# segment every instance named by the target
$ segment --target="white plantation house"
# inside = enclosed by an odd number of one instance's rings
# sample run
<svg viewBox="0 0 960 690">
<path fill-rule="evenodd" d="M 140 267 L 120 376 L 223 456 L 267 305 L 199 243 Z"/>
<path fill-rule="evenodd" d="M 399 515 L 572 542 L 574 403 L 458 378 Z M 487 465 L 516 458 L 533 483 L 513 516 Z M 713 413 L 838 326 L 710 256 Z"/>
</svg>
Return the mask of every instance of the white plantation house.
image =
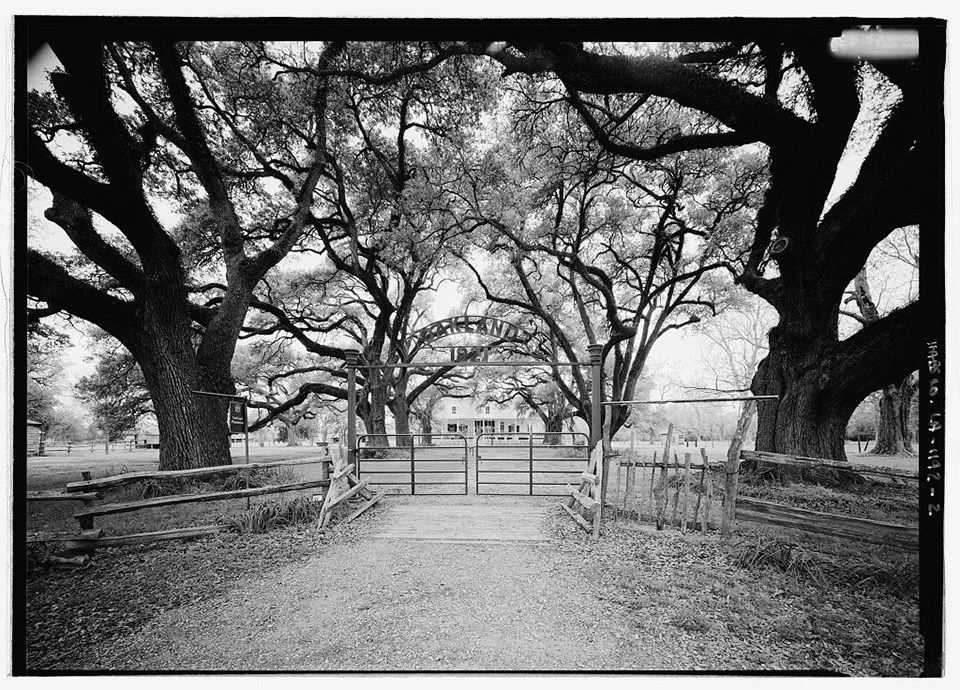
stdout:
<svg viewBox="0 0 960 690">
<path fill-rule="evenodd" d="M 493 434 L 500 435 L 542 433 L 546 431 L 543 421 L 535 412 L 527 410 L 519 410 L 515 404 L 484 403 L 465 398 L 445 398 L 437 405 L 435 430 L 439 433 L 458 433 L 474 439 L 481 434 Z M 581 419 L 573 419 L 565 424 L 563 431 L 573 431 L 588 433 L 588 427 Z"/>
</svg>

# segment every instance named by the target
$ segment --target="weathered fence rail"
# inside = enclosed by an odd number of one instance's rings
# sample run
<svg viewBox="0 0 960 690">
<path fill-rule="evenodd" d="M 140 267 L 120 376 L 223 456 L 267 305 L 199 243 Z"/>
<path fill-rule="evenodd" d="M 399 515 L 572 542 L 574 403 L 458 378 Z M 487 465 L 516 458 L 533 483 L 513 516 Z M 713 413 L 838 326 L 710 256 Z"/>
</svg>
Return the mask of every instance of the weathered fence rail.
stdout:
<svg viewBox="0 0 960 690">
<path fill-rule="evenodd" d="M 39 534 L 28 537 L 28 543 L 64 542 L 68 547 L 76 546 L 81 547 L 101 547 L 143 544 L 156 542 L 211 535 L 231 530 L 228 525 L 218 524 L 196 527 L 180 528 L 161 531 L 139 533 L 128 535 L 106 536 L 102 534 L 102 530 L 93 530 L 82 532 L 78 535 L 48 534 Z"/>
<path fill-rule="evenodd" d="M 136 472 L 91 480 L 89 472 L 82 472 L 84 480 L 67 484 L 63 493 L 49 492 L 30 492 L 28 500 L 82 500 L 85 507 L 74 515 L 80 526 L 81 534 L 53 535 L 30 535 L 27 542 L 67 542 L 70 547 L 82 546 L 87 548 L 143 543 L 200 536 L 224 531 L 229 528 L 222 525 L 208 525 L 116 536 L 104 536 L 101 530 L 94 529 L 94 518 L 103 516 L 180 504 L 229 500 L 316 488 L 327 489 L 330 485 L 330 466 L 332 461 L 329 457 L 310 458 L 236 465 L 226 465 L 185 470 Z M 102 491 L 125 486 L 139 481 L 192 478 L 225 474 L 238 474 L 255 470 L 309 464 L 321 464 L 321 479 L 293 482 L 267 486 L 201 493 L 180 494 L 116 503 L 94 505 L 92 500 L 103 498 Z"/>
<path fill-rule="evenodd" d="M 830 468 L 867 476 L 881 476 L 911 479 L 918 480 L 919 472 L 904 469 L 867 465 L 849 462 L 842 462 L 798 456 L 794 456 L 764 452 L 742 450 L 740 454 L 741 463 L 745 461 L 754 461 L 799 467 Z"/>
<path fill-rule="evenodd" d="M 103 499 L 103 494 L 99 492 L 70 493 L 46 491 L 27 491 L 27 501 L 77 501 L 88 502 Z"/>
<path fill-rule="evenodd" d="M 94 491 L 119 487 L 142 480 L 181 478 L 193 478 L 203 476 L 249 471 L 268 468 L 297 465 L 324 463 L 330 463 L 329 459 L 300 458 L 292 460 L 217 466 L 184 470 L 152 471 L 127 473 L 103 478 L 86 480 L 68 483 L 65 488 L 67 492 L 86 491 Z"/>
<path fill-rule="evenodd" d="M 174 495 L 121 503 L 107 504 L 80 511 L 74 515 L 84 529 L 92 529 L 92 518 L 102 516 L 179 504 L 228 500 L 242 498 L 314 488 L 327 487 L 330 483 L 329 479 L 316 480 L 228 491 Z M 87 520 L 91 521 L 88 527 L 84 524 Z"/>
<path fill-rule="evenodd" d="M 846 516 L 825 513 L 744 497 L 738 497 L 737 514 L 738 519 L 763 522 L 819 534 L 842 538 L 850 538 L 868 543 L 891 546 L 906 550 L 917 550 L 919 542 L 919 530 L 913 527 Z"/>
<path fill-rule="evenodd" d="M 715 499 L 713 475 L 719 471 L 726 471 L 727 461 L 710 462 L 705 449 L 700 449 L 700 461 L 695 463 L 689 453 L 684 453 L 682 462 L 677 452 L 670 458 L 668 445 L 665 454 L 640 454 L 633 451 L 616 451 L 611 454 L 617 461 L 616 478 L 612 495 L 614 504 L 614 521 L 622 516 L 639 521 L 648 520 L 662 529 L 666 525 L 676 526 L 682 531 L 699 528 L 702 532 L 718 526 L 709 519 Z M 732 501 L 735 508 L 735 520 L 767 523 L 812 533 L 911 550 L 918 549 L 919 530 L 915 527 L 817 511 L 760 500 L 737 494 L 737 484 L 724 483 L 722 506 Z M 745 460 L 805 468 L 827 468 L 872 477 L 918 480 L 919 473 L 909 470 L 752 451 L 741 451 L 738 472 Z M 690 501 L 690 492 L 695 481 L 698 485 L 696 501 Z M 649 469 L 649 491 L 644 488 L 646 469 Z M 624 491 L 620 490 L 622 469 L 626 475 Z M 699 480 L 694 479 L 691 472 L 700 472 Z"/>
</svg>

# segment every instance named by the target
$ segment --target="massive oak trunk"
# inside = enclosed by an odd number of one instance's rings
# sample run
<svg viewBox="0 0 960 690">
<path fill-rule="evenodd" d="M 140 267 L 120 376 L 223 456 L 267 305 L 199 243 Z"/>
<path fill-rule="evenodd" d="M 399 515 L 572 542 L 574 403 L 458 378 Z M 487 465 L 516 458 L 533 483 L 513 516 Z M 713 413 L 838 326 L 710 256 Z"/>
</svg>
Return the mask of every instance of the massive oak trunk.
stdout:
<svg viewBox="0 0 960 690">
<path fill-rule="evenodd" d="M 781 311 L 781 323 L 770 332 L 770 352 L 760 364 L 752 384 L 754 395 L 779 395 L 779 401 L 758 403 L 757 450 L 845 461 L 844 436 L 848 420 L 859 403 L 879 385 L 900 379 L 916 364 L 914 355 L 919 349 L 918 317 L 920 304 L 915 303 L 865 327 L 862 331 L 843 341 L 838 341 L 831 330 L 808 319 L 792 319 Z"/>
<path fill-rule="evenodd" d="M 192 394 L 189 383 L 191 379 L 185 366 L 165 357 L 160 357 L 155 360 L 141 359 L 141 364 L 154 404 L 160 440 L 159 470 L 189 469 L 200 467 L 231 464 L 229 437 L 226 423 L 227 409 L 225 400 Z"/>
<path fill-rule="evenodd" d="M 397 436 L 397 446 L 409 446 L 412 442 L 412 438 L 410 435 L 410 410 L 403 396 L 395 396 L 389 406 L 394 419 L 395 429 Z"/>
<path fill-rule="evenodd" d="M 385 446 L 390 445 L 387 437 L 386 420 L 387 392 L 380 379 L 380 375 L 373 370 L 369 370 L 364 386 L 364 390 L 358 391 L 357 414 L 363 422 L 365 429 L 365 434 L 371 437 L 367 439 L 367 444 L 371 446 Z"/>
<path fill-rule="evenodd" d="M 560 415 L 554 415 L 550 416 L 542 416 L 545 427 L 544 445 L 559 445 L 562 441 L 562 436 L 564 417 Z"/>
<path fill-rule="evenodd" d="M 912 451 L 909 419 L 914 390 L 912 376 L 908 376 L 898 385 L 889 385 L 883 388 L 877 407 L 876 438 L 875 445 L 868 453 L 883 455 L 911 455 Z"/>
<path fill-rule="evenodd" d="M 796 342 L 791 346 L 773 347 L 775 336 L 771 332 L 771 352 L 761 363 L 753 382 L 753 392 L 758 395 L 779 395 L 779 402 L 761 402 L 758 406 L 757 449 L 780 453 L 837 460 L 844 459 L 844 432 L 849 418 L 859 401 L 843 394 L 840 382 L 830 385 L 838 374 L 829 362 L 830 343 L 812 342 L 806 346 Z M 827 404 L 832 392 L 836 392 L 840 398 L 847 398 L 843 407 L 832 407 Z"/>
<path fill-rule="evenodd" d="M 199 467 L 231 464 L 226 400 L 222 398 L 198 395 L 194 391 L 204 391 L 225 394 L 234 393 L 229 374 L 209 365 L 200 367 L 191 341 L 190 321 L 183 282 L 174 276 L 152 276 L 141 295 L 140 327 L 129 344 L 140 365 L 155 408 L 160 441 L 159 466 L 161 470 L 187 469 Z"/>
<path fill-rule="evenodd" d="M 286 440 L 286 445 L 289 447 L 297 446 L 298 444 L 296 436 L 297 427 L 297 423 L 289 420 L 280 419 L 285 426 Z"/>
<path fill-rule="evenodd" d="M 432 445 L 433 425 L 433 417 L 432 410 L 415 415 L 420 426 L 420 430 L 423 445 Z"/>
</svg>

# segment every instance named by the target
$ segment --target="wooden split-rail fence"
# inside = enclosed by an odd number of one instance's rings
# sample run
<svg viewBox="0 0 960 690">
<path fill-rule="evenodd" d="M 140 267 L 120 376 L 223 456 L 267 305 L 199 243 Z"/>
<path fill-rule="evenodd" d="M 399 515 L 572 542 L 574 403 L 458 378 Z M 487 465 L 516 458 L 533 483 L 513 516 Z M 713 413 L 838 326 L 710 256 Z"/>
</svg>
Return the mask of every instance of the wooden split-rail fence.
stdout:
<svg viewBox="0 0 960 690">
<path fill-rule="evenodd" d="M 94 525 L 97 517 L 181 504 L 239 499 L 253 497 L 309 489 L 319 489 L 325 515 L 336 505 L 342 503 L 360 490 L 337 491 L 336 499 L 328 495 L 327 488 L 348 478 L 352 465 L 341 469 L 335 458 L 324 457 L 319 459 L 311 458 L 221 466 L 173 471 L 152 471 L 127 473 L 92 480 L 89 472 L 83 472 L 81 481 L 69 483 L 62 492 L 42 491 L 28 492 L 28 501 L 79 501 L 83 507 L 73 516 L 79 522 L 80 534 L 36 534 L 28 536 L 28 543 L 45 542 L 64 542 L 67 549 L 90 550 L 99 546 L 115 546 L 140 544 L 208 535 L 229 530 L 229 526 L 218 524 L 115 536 L 108 536 Z M 320 463 L 322 476 L 318 479 L 257 487 L 202 493 L 180 494 L 115 503 L 100 503 L 106 491 L 142 481 L 192 478 L 233 473 L 248 475 L 253 470 Z M 349 522 L 372 505 L 380 497 L 371 495 L 367 503 L 345 520 Z"/>
<path fill-rule="evenodd" d="M 774 503 L 737 494 L 739 483 L 725 481 L 729 465 L 726 460 L 711 462 L 702 447 L 697 457 L 689 452 L 671 454 L 668 444 L 665 452 L 649 454 L 630 451 L 612 453 L 611 474 L 605 510 L 612 504 L 612 518 L 654 523 L 659 530 L 669 525 L 682 531 L 718 529 L 730 534 L 737 520 L 765 523 L 812 533 L 914 551 L 918 549 L 919 531 L 916 527 L 828 513 Z M 918 472 L 900 469 L 744 450 L 740 454 L 736 474 L 744 461 L 804 468 L 834 469 L 868 477 L 881 477 L 893 481 L 918 481 Z M 733 505 L 733 511 L 723 511 L 725 504 Z"/>
</svg>

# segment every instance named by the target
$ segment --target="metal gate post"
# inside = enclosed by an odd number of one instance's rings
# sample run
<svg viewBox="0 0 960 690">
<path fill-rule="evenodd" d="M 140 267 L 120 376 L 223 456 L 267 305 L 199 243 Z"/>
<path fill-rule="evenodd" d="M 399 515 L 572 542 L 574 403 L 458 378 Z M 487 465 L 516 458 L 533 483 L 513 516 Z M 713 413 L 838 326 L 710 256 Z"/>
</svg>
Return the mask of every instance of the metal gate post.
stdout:
<svg viewBox="0 0 960 690">
<path fill-rule="evenodd" d="M 480 495 L 479 486 L 479 464 L 480 460 L 479 445 L 479 436 L 475 438 L 474 448 L 475 452 L 475 491 L 476 495 Z"/>
<path fill-rule="evenodd" d="M 591 418 L 590 451 L 592 452 L 597 444 L 601 442 L 601 412 L 602 390 L 602 354 L 603 346 L 599 344 L 591 344 L 587 346 L 590 356 L 592 374 L 591 379 Z"/>
<path fill-rule="evenodd" d="M 356 447 L 356 367 L 360 352 L 355 349 L 346 349 L 345 354 L 348 379 L 347 440 L 347 464 L 354 464 L 354 469 L 359 477 L 359 468 L 357 464 L 358 453 Z"/>
<path fill-rule="evenodd" d="M 415 495 L 415 457 L 414 442 L 414 438 L 411 434 L 410 439 L 410 462 L 411 484 L 411 495 Z"/>
<path fill-rule="evenodd" d="M 533 494 L 533 439 L 533 435 L 531 432 L 528 437 L 529 441 L 529 495 L 532 496 Z"/>
<path fill-rule="evenodd" d="M 590 356 L 592 373 L 591 380 L 592 391 L 591 414 L 591 454 L 600 444 L 602 449 L 602 436 L 601 407 L 603 386 L 602 377 L 602 354 L 603 346 L 599 344 L 591 344 L 587 346 Z M 599 489 L 599 512 L 596 519 L 602 524 L 603 516 L 603 506 L 605 499 L 607 483 L 607 468 L 605 464 L 605 458 L 601 456 L 599 463 L 601 468 L 594 468 L 601 473 L 601 485 Z"/>
</svg>

